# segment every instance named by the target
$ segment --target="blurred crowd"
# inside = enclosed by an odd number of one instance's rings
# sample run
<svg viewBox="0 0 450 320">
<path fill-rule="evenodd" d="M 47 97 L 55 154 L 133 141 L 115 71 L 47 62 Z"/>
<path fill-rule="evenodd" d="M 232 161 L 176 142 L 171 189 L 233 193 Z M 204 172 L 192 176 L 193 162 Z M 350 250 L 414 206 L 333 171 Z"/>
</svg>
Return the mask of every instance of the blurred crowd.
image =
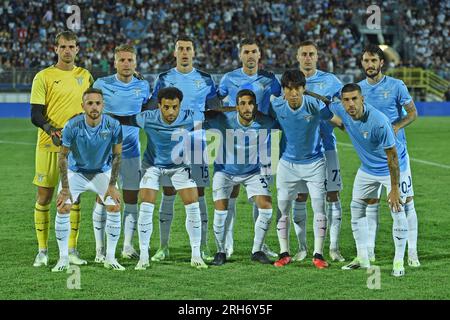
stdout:
<svg viewBox="0 0 450 320">
<path fill-rule="evenodd" d="M 138 69 L 143 73 L 165 71 L 174 65 L 173 51 L 175 38 L 180 34 L 190 35 L 195 41 L 196 56 L 195 66 L 210 72 L 225 72 L 238 67 L 239 63 L 237 44 L 241 38 L 251 36 L 256 37 L 262 52 L 261 67 L 277 72 L 296 65 L 295 56 L 298 43 L 303 40 L 314 39 L 320 46 L 320 69 L 336 73 L 360 75 L 358 58 L 365 41 L 358 29 L 366 16 L 367 1 L 320 0 L 316 1 L 299 0 L 255 1 L 203 0 L 179 1 L 175 0 L 129 0 L 113 1 L 79 0 L 75 3 L 80 9 L 80 28 L 77 32 L 81 47 L 77 64 L 86 68 L 103 73 L 112 72 L 113 50 L 116 45 L 127 42 L 135 45 L 138 50 Z M 67 28 L 67 22 L 75 12 L 68 3 L 52 0 L 31 1 L 27 0 L 1 1 L 0 8 L 0 71 L 15 67 L 30 69 L 46 67 L 54 62 L 53 42 L 56 34 Z M 384 24 L 394 26 L 399 25 L 406 34 L 404 46 L 408 52 L 400 64 L 425 67 L 433 70 L 449 80 L 449 45 L 448 41 L 450 2 L 445 0 L 439 1 L 401 1 L 387 0 L 380 4 Z M 403 7 L 408 10 L 398 10 Z"/>
</svg>

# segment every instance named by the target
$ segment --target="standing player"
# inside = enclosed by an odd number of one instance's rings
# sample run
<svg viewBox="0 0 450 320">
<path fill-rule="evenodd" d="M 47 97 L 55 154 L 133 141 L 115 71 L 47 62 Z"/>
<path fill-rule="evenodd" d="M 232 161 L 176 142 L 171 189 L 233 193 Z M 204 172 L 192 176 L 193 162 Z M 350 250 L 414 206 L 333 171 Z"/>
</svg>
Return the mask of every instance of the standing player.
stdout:
<svg viewBox="0 0 450 320">
<path fill-rule="evenodd" d="M 204 111 L 209 108 L 215 108 L 220 105 L 220 101 L 217 96 L 215 83 L 210 75 L 193 67 L 193 59 L 195 55 L 193 39 L 187 37 L 179 37 L 176 42 L 174 55 L 176 59 L 176 67 L 166 72 L 160 74 L 156 80 L 150 103 L 154 108 L 158 103 L 157 97 L 160 90 L 166 87 L 175 87 L 182 91 L 183 95 L 183 100 L 181 104 L 181 110 Z M 165 259 L 169 256 L 169 244 L 170 230 L 173 218 L 174 210 L 174 204 L 176 192 L 169 178 L 164 178 L 162 182 L 163 190 L 163 195 L 160 206 L 160 247 L 156 253 L 152 258 L 152 261 L 161 261 Z M 198 190 L 202 227 L 202 257 L 207 260 L 212 260 L 207 244 L 208 216 L 207 207 L 204 192 L 205 187 L 209 187 L 209 170 L 207 162 L 202 156 L 198 156 L 199 152 L 194 152 L 194 156 L 192 160 L 192 176 L 196 183 Z M 206 146 L 206 136 L 199 131 L 196 138 L 195 135 L 193 139 L 202 140 L 203 148 Z M 203 119 L 194 119 L 200 121 Z"/>
<path fill-rule="evenodd" d="M 140 80 L 133 76 L 136 69 L 136 51 L 132 46 L 124 44 L 115 48 L 115 58 L 114 63 L 117 73 L 113 75 L 97 79 L 92 87 L 103 90 L 105 105 L 105 112 L 119 116 L 127 116 L 137 114 L 141 112 L 143 105 L 147 103 L 150 93 L 150 86 L 146 80 Z M 122 162 L 120 170 L 120 184 L 123 191 L 124 209 L 124 219 L 123 223 L 124 233 L 124 241 L 122 253 L 122 258 L 137 258 L 139 257 L 133 246 L 132 242 L 134 233 L 137 227 L 137 216 L 138 208 L 137 204 L 139 188 L 141 164 L 140 153 L 139 128 L 127 126 L 123 126 L 123 147 Z M 96 262 L 103 262 L 104 258 L 104 235 L 106 211 L 103 205 L 97 201 L 93 214 L 94 232 L 96 240 L 97 253 Z"/>
<path fill-rule="evenodd" d="M 212 264 L 221 265 L 226 262 L 225 242 L 226 232 L 225 226 L 228 213 L 228 202 L 235 186 L 244 185 L 246 189 L 248 199 L 257 205 L 259 213 L 254 226 L 255 232 L 251 260 L 266 264 L 272 264 L 262 249 L 263 243 L 271 222 L 272 214 L 272 201 L 269 182 L 261 173 L 261 163 L 269 163 L 267 144 L 267 138 L 276 123 L 272 118 L 261 113 L 257 112 L 256 95 L 250 90 L 244 89 L 238 92 L 236 99 L 236 106 L 237 112 L 219 113 L 213 118 L 207 118 L 204 127 L 218 130 L 222 138 L 219 148 L 219 156 L 214 162 L 213 195 L 215 205 L 214 222 L 214 234 L 216 239 L 217 251 Z"/>
<path fill-rule="evenodd" d="M 342 212 L 339 193 L 342 189 L 342 185 L 339 162 L 336 145 L 336 137 L 333 132 L 333 127 L 326 121 L 321 121 L 320 128 L 321 143 L 325 151 L 325 155 L 327 174 L 326 183 L 327 197 L 327 215 L 330 237 L 330 248 L 329 253 L 332 261 L 345 261 L 339 250 L 339 239 L 342 217 Z M 305 41 L 299 44 L 297 55 L 297 61 L 299 62 L 300 70 L 305 74 L 306 80 L 306 89 L 326 97 L 327 99 L 332 100 L 339 97 L 342 84 L 338 78 L 332 74 L 317 69 L 318 53 L 317 45 L 311 41 Z M 306 219 L 307 215 L 306 202 L 309 194 L 305 193 L 298 195 L 293 207 L 293 217 L 294 227 L 299 244 L 299 251 L 293 258 L 294 261 L 301 261 L 307 256 L 306 229 Z"/>
<path fill-rule="evenodd" d="M 61 141 L 61 129 L 71 117 L 83 111 L 81 105 L 83 92 L 92 85 L 93 81 L 91 74 L 85 69 L 74 65 L 74 61 L 79 49 L 77 36 L 71 31 L 64 31 L 57 35 L 55 41 L 55 51 L 58 56 L 57 63 L 37 73 L 33 81 L 31 93 L 31 122 L 39 128 L 36 150 L 36 170 L 33 182 L 38 188 L 34 214 L 35 226 L 39 247 L 39 251 L 33 264 L 36 268 L 48 264 L 48 243 L 50 216 L 49 211 L 54 189 L 58 182 L 59 174 L 57 163 L 57 155 L 60 149 Z M 80 208 L 78 203 L 71 206 L 70 218 L 71 228 L 69 243 L 69 255 L 70 263 L 79 265 L 86 264 L 85 260 L 80 259 L 76 249 L 80 219 Z"/>
<path fill-rule="evenodd" d="M 341 95 L 342 103 L 332 103 L 331 110 L 337 115 L 331 120 L 336 124 L 347 131 L 361 161 L 361 165 L 355 178 L 351 206 L 351 217 L 352 229 L 357 249 L 357 257 L 348 265 L 341 268 L 347 270 L 371 267 L 367 248 L 368 242 L 368 229 L 366 215 L 366 209 L 369 203 L 380 198 L 379 190 L 382 185 L 387 188 L 388 200 L 393 220 L 393 236 L 395 247 L 392 276 L 404 276 L 404 269 L 403 262 L 408 232 L 408 225 L 403 204 L 410 191 L 407 183 L 410 178 L 406 169 L 406 150 L 404 146 L 396 137 L 389 121 L 386 116 L 366 102 L 361 93 L 361 88 L 356 84 L 347 84 L 343 87 Z"/>
<path fill-rule="evenodd" d="M 366 79 L 359 82 L 365 101 L 386 115 L 392 124 L 395 133 L 400 141 L 405 146 L 407 158 L 407 173 L 411 177 L 411 173 L 409 157 L 406 147 L 406 137 L 404 128 L 413 122 L 417 117 L 417 113 L 415 105 L 410 95 L 406 86 L 402 81 L 382 74 L 381 70 L 385 61 L 383 52 L 377 45 L 369 45 L 364 50 L 361 62 L 363 68 L 366 75 Z M 413 193 L 412 179 L 408 181 L 408 188 L 410 188 L 410 194 L 406 200 L 405 207 L 405 211 L 408 222 L 408 264 L 413 267 L 420 267 L 417 251 L 418 223 L 413 198 Z M 367 216 L 369 227 L 369 242 L 368 247 L 370 260 L 375 262 L 375 243 L 379 217 L 379 201 L 368 204 L 367 211 Z M 406 110 L 406 116 L 403 116 L 403 109 Z"/>
<path fill-rule="evenodd" d="M 270 99 L 271 95 L 279 96 L 281 93 L 281 87 L 279 82 L 273 73 L 259 69 L 258 65 L 261 55 L 258 45 L 254 39 L 243 39 L 239 45 L 239 56 L 242 63 L 242 67 L 230 72 L 226 73 L 221 80 L 219 87 L 219 94 L 224 100 L 225 105 L 232 105 L 236 102 L 237 93 L 243 88 L 249 88 L 256 94 L 256 103 L 259 111 L 267 115 L 269 111 Z M 226 246 L 227 256 L 230 257 L 233 252 L 233 235 L 234 221 L 236 210 L 236 199 L 239 193 L 239 185 L 234 188 L 228 203 L 228 216 L 226 224 L 227 235 L 226 238 Z M 270 178 L 271 174 L 270 164 L 261 167 L 261 174 Z M 275 257 L 278 255 L 272 251 L 264 244 L 263 251 L 270 256 Z M 258 207 L 255 204 L 253 207 L 253 216 L 255 223 L 259 213 Z"/>
<path fill-rule="evenodd" d="M 191 167 L 185 163 L 185 145 L 191 146 L 188 132 L 194 128 L 194 120 L 203 118 L 202 113 L 197 115 L 197 111 L 179 109 L 184 96 L 181 91 L 173 86 L 159 90 L 158 95 L 158 102 L 159 110 L 149 110 L 133 116 L 118 118 L 122 124 L 136 126 L 144 129 L 147 136 L 147 145 L 144 157 L 143 164 L 145 171 L 140 183 L 140 192 L 141 202 L 138 220 L 138 228 L 140 248 L 140 258 L 135 270 L 145 270 L 149 265 L 149 248 L 150 240 L 153 229 L 153 213 L 157 195 L 164 177 L 168 177 L 184 202 L 186 213 L 186 229 L 188 233 L 192 252 L 191 257 L 191 266 L 201 269 L 207 267 L 202 258 L 200 250 L 201 240 L 201 226 L 200 209 L 196 184 L 191 175 Z"/>
<path fill-rule="evenodd" d="M 62 145 L 58 160 L 61 177 L 60 190 L 57 199 L 57 213 L 55 221 L 55 231 L 60 253 L 60 257 L 57 264 L 51 271 L 56 272 L 64 271 L 69 267 L 68 248 L 68 236 L 70 225 L 68 214 L 72 203 L 77 203 L 80 194 L 88 190 L 95 192 L 106 206 L 107 214 L 106 224 L 107 244 L 107 251 L 104 266 L 109 269 L 118 270 L 126 270 L 115 260 L 115 252 L 121 229 L 120 208 L 120 195 L 116 187 L 116 183 L 121 161 L 122 145 L 122 128 L 118 121 L 107 115 L 102 115 L 103 105 L 102 90 L 90 88 L 83 95 L 83 109 L 85 113 L 74 117 L 68 121 L 64 127 Z"/>
<path fill-rule="evenodd" d="M 299 193 L 309 193 L 314 214 L 314 231 L 315 237 L 313 263 L 318 269 L 329 267 L 323 256 L 323 245 L 326 234 L 327 224 L 327 219 L 325 211 L 325 196 L 326 192 L 325 185 L 326 169 L 319 131 L 320 121 L 331 119 L 332 114 L 323 102 L 317 99 L 304 95 L 306 82 L 304 75 L 299 69 L 285 71 L 280 81 L 285 97 L 273 97 L 270 104 L 283 132 L 282 141 L 284 148 L 277 170 L 277 186 L 278 208 L 280 212 L 277 223 L 277 232 L 280 245 L 280 259 L 273 264 L 278 267 L 282 267 L 292 261 L 289 252 L 289 219 L 292 203 Z"/>
</svg>

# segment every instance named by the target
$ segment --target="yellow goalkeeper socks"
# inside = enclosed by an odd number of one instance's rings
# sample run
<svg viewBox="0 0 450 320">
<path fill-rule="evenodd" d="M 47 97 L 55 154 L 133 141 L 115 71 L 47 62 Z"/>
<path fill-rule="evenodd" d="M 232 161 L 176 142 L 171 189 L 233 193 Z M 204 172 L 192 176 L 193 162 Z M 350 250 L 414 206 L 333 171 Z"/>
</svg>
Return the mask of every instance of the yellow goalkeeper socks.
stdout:
<svg viewBox="0 0 450 320">
<path fill-rule="evenodd" d="M 79 204 L 73 204 L 70 211 L 70 219 L 71 229 L 69 239 L 69 249 L 76 249 L 77 247 L 77 242 L 79 233 L 80 217 L 81 217 L 80 206 Z"/>
<path fill-rule="evenodd" d="M 36 234 L 38 240 L 39 250 L 47 250 L 48 248 L 49 229 L 50 215 L 50 204 L 45 205 L 41 205 L 36 202 L 35 204 L 34 217 Z"/>
</svg>

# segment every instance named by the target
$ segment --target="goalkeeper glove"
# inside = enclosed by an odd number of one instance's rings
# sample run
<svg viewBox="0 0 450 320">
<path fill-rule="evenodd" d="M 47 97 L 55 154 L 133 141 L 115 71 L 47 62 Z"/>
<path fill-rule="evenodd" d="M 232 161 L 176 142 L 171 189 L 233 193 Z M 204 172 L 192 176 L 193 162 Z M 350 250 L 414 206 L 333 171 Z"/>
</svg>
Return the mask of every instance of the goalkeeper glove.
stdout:
<svg viewBox="0 0 450 320">
<path fill-rule="evenodd" d="M 62 143 L 61 138 L 62 140 L 62 132 L 60 128 L 56 128 L 47 123 L 43 125 L 43 129 L 51 138 L 54 145 L 59 147 Z"/>
</svg>

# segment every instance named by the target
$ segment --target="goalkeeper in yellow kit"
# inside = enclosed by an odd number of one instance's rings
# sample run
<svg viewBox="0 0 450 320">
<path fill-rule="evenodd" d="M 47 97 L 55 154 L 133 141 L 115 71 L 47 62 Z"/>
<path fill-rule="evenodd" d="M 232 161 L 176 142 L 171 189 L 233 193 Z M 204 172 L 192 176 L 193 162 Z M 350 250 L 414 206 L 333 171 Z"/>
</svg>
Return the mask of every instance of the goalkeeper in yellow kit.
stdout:
<svg viewBox="0 0 450 320">
<path fill-rule="evenodd" d="M 93 84 L 93 78 L 88 70 L 74 65 L 74 61 L 79 49 L 77 35 L 71 31 L 63 31 L 56 36 L 55 43 L 55 51 L 58 57 L 57 63 L 37 73 L 33 81 L 31 95 L 31 122 L 39 128 L 36 150 L 35 175 L 33 182 L 38 188 L 34 214 L 35 226 L 39 247 L 39 251 L 33 264 L 36 268 L 48 264 L 48 244 L 50 215 L 49 211 L 54 189 L 58 185 L 59 173 L 57 162 L 57 158 L 61 143 L 61 130 L 69 119 L 79 113 L 84 112 L 81 106 L 83 92 Z M 70 263 L 79 265 L 86 264 L 86 260 L 81 260 L 76 249 L 80 219 L 80 209 L 79 204 L 73 204 L 70 214 L 71 230 L 69 242 L 69 255 Z"/>
</svg>

